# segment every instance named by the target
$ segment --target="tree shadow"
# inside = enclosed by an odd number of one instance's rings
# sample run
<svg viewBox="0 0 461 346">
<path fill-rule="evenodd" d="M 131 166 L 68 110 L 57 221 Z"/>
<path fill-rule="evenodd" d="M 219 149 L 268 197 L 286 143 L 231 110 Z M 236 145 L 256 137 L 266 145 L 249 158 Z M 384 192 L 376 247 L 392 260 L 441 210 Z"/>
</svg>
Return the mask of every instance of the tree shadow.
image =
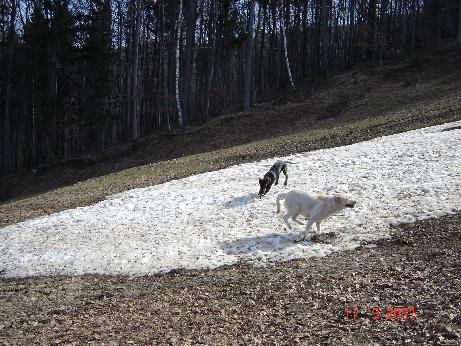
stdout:
<svg viewBox="0 0 461 346">
<path fill-rule="evenodd" d="M 453 126 L 455 127 L 451 127 L 445 128 L 441 130 L 440 131 L 440 132 L 444 132 L 449 131 L 457 130 L 461 129 L 461 126 Z"/>
<path fill-rule="evenodd" d="M 223 207 L 226 209 L 230 209 L 240 207 L 254 202 L 254 200 L 258 198 L 258 194 L 256 193 L 250 193 L 248 194 L 234 197 L 228 201 L 224 203 Z"/>
<path fill-rule="evenodd" d="M 242 238 L 230 241 L 222 242 L 220 245 L 224 252 L 229 255 L 237 255 L 248 254 L 260 251 L 269 252 L 267 251 L 276 252 L 301 244 L 295 241 L 298 234 L 292 233 L 271 233 L 266 235 Z"/>
</svg>

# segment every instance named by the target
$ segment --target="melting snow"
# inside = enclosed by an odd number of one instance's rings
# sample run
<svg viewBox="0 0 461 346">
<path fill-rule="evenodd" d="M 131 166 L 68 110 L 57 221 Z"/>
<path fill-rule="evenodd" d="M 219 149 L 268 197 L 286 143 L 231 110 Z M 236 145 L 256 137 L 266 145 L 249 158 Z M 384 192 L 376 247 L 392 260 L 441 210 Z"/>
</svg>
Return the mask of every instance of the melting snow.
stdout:
<svg viewBox="0 0 461 346">
<path fill-rule="evenodd" d="M 275 261 L 326 255 L 336 251 L 353 249 L 362 243 L 389 236 L 390 225 L 444 215 L 459 209 L 461 198 L 461 121 L 380 138 L 347 146 L 291 155 L 281 159 L 290 160 L 288 186 L 284 187 L 282 182 L 261 199 L 257 199 L 258 181 L 277 159 L 273 159 L 234 166 L 218 171 L 197 175 L 155 186 L 122 192 L 94 205 L 64 211 L 0 229 L 0 271 L 6 277 L 40 275 L 77 275 L 86 273 L 138 275 L 168 271 L 177 268 L 212 268 L 242 260 L 261 265 Z M 292 241 L 303 227 L 293 222 L 294 232 L 286 230 L 282 219 L 275 214 L 275 196 L 289 188 L 319 193 L 343 193 L 359 201 L 354 209 L 347 209 L 322 223 L 322 233 L 335 234 L 329 241 L 310 241 L 299 243 Z"/>
</svg>

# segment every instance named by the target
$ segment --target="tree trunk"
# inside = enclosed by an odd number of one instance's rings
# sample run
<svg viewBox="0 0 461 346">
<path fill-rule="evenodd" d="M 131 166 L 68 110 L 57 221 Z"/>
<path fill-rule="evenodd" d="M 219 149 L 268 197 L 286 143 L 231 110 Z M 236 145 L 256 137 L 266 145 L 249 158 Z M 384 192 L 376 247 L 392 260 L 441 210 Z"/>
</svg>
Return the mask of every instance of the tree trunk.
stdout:
<svg viewBox="0 0 461 346">
<path fill-rule="evenodd" d="M 416 48 L 417 24 L 418 9 L 417 4 L 416 5 L 417 0 L 413 0 L 412 2 L 411 9 L 411 35 L 410 50 L 412 53 L 415 52 Z"/>
<path fill-rule="evenodd" d="M 101 37 L 101 41 L 103 49 L 104 61 L 107 65 L 102 67 L 105 71 L 99 71 L 107 84 L 103 86 L 106 90 L 110 90 L 111 85 L 109 83 L 109 76 L 111 72 L 110 68 L 112 61 L 110 57 L 111 53 L 112 32 L 111 31 L 111 9 L 112 7 L 111 0 L 105 0 L 103 4 L 101 30 L 102 28 Z M 110 96 L 108 91 L 105 91 L 101 103 L 99 110 L 101 111 L 101 123 L 97 128 L 97 144 L 98 150 L 102 150 L 105 148 L 107 125 L 108 125 L 109 101 Z"/>
<path fill-rule="evenodd" d="M 46 152 L 46 159 L 47 163 L 53 162 L 56 160 L 55 149 L 56 133 L 57 99 L 58 87 L 57 89 L 58 77 L 58 41 L 57 24 L 55 21 L 52 26 L 52 31 L 51 46 L 49 50 L 49 58 L 50 64 L 48 73 L 49 77 L 48 81 L 47 100 L 47 107 L 46 111 L 49 118 L 46 124 L 45 136 Z M 56 6 L 52 10 L 57 11 Z M 52 15 L 55 16 L 56 12 Z M 56 18 L 53 19 L 56 21 Z"/>
<path fill-rule="evenodd" d="M 189 125 L 192 125 L 192 113 L 190 105 L 191 101 L 191 78 L 193 63 L 192 54 L 192 50 L 194 46 L 195 40 L 195 28 L 196 24 L 195 11 L 195 0 L 189 0 L 188 12 L 187 25 L 187 32 L 184 62 L 184 77 L 183 100 L 184 110 L 188 119 Z"/>
<path fill-rule="evenodd" d="M 263 8 L 263 19 L 261 36 L 260 51 L 259 56 L 258 77 L 258 93 L 262 91 L 264 89 L 265 85 L 264 81 L 263 80 L 263 74 L 264 56 L 265 40 L 266 26 L 267 8 L 267 4 L 264 3 L 262 4 Z"/>
<path fill-rule="evenodd" d="M 165 114 L 165 120 L 168 131 L 172 131 L 170 116 L 170 104 L 169 100 L 168 79 L 168 46 L 165 38 L 166 30 L 165 5 L 163 0 L 161 3 L 161 15 L 160 38 L 159 40 L 160 44 L 160 60 L 159 73 L 161 81 L 162 96 L 159 100 L 160 106 L 159 112 Z"/>
<path fill-rule="evenodd" d="M 303 3 L 302 12 L 302 17 L 301 21 L 302 25 L 302 40 L 301 47 L 302 45 L 301 68 L 301 78 L 303 79 L 307 77 L 308 73 L 308 65 L 309 61 L 308 52 L 308 33 L 309 29 L 308 18 L 308 3 L 307 1 Z"/>
<path fill-rule="evenodd" d="M 15 25 L 16 13 L 16 0 L 11 0 L 11 12 L 10 23 L 7 37 L 8 43 L 6 82 L 4 112 L 4 124 L 3 128 L 4 132 L 3 144 L 2 167 L 2 175 L 6 176 L 13 173 L 11 143 L 11 109 L 12 87 L 12 75 L 14 51 L 14 47 L 16 39 Z"/>
<path fill-rule="evenodd" d="M 369 45 L 368 49 L 367 47 L 368 53 L 368 57 L 372 59 L 373 63 L 374 62 L 376 47 L 376 0 L 370 0 L 369 3 L 368 9 L 367 30 L 367 42 Z"/>
<path fill-rule="evenodd" d="M 179 128 L 184 128 L 184 123 L 183 116 L 181 106 L 179 91 L 180 67 L 179 65 L 180 61 L 180 49 L 181 33 L 182 11 L 183 7 L 182 0 L 179 0 L 179 10 L 177 22 L 177 38 L 176 42 L 175 71 L 175 89 L 176 103 L 178 120 L 178 124 Z"/>
<path fill-rule="evenodd" d="M 130 113 L 132 121 L 132 140 L 136 141 L 139 140 L 140 134 L 140 120 L 138 106 L 138 77 L 139 55 L 139 45 L 141 18 L 141 0 L 137 0 L 136 5 L 134 11 L 135 19 L 135 26 L 133 36 L 133 48 L 131 72 L 131 92 Z"/>
<path fill-rule="evenodd" d="M 458 32 L 458 40 L 457 38 L 458 44 L 460 44 L 461 46 L 461 0 L 460 0 L 459 7 L 459 15 Z"/>
<path fill-rule="evenodd" d="M 277 75 L 276 54 L 277 49 L 276 28 L 276 19 L 277 15 L 276 12 L 277 10 L 275 2 L 270 2 L 269 18 L 269 22 L 270 30 L 269 28 L 270 36 L 268 62 L 265 75 L 267 78 L 267 86 L 271 89 L 278 79 Z"/>
<path fill-rule="evenodd" d="M 384 50 L 387 45 L 387 14 L 388 0 L 382 0 L 381 5 L 381 10 L 380 19 L 381 23 L 380 28 L 379 52 L 380 63 L 380 67 L 382 67 Z"/>
<path fill-rule="evenodd" d="M 355 30 L 355 0 L 350 0 L 349 7 L 349 25 L 350 29 L 349 29 L 348 50 L 348 59 L 347 64 L 350 68 L 355 59 L 354 54 Z"/>
<path fill-rule="evenodd" d="M 258 60 L 259 56 L 258 54 L 259 52 L 257 48 L 257 44 L 256 42 L 260 36 L 261 30 L 261 19 L 262 5 L 258 7 L 258 11 L 256 31 L 254 32 L 253 49 L 252 70 L 252 75 L 250 87 L 251 92 L 250 95 L 250 105 L 256 104 L 257 86 L 258 77 L 257 75 L 258 71 L 256 69 L 256 64 Z"/>
<path fill-rule="evenodd" d="M 247 35 L 245 51 L 244 79 L 243 104 L 243 111 L 245 112 L 249 111 L 251 101 L 252 73 L 254 41 L 254 26 L 255 4 L 255 0 L 249 0 L 249 8 L 247 26 Z"/>
<path fill-rule="evenodd" d="M 400 36 L 400 47 L 401 55 L 404 56 L 406 55 L 406 37 L 407 31 L 406 33 L 407 28 L 406 19 L 407 13 L 406 8 L 404 9 L 402 4 L 400 13 L 401 19 L 401 26 L 400 31 L 401 29 Z"/>
<path fill-rule="evenodd" d="M 216 0 L 210 0 L 210 12 L 209 17 L 210 26 L 208 30 L 208 44 L 212 44 L 209 50 L 208 59 L 208 65 L 206 75 L 205 92 L 204 101 L 203 120 L 206 122 L 209 118 L 209 112 L 210 104 L 209 99 L 210 99 L 212 83 L 214 71 L 215 50 L 216 40 Z"/>
<path fill-rule="evenodd" d="M 288 78 L 290 85 L 294 92 L 296 90 L 292 76 L 291 71 L 288 55 L 287 43 L 285 26 L 285 22 L 283 17 L 283 13 L 282 9 L 279 9 L 279 17 L 281 33 L 282 44 L 284 53 L 284 58 L 288 76 Z"/>
<path fill-rule="evenodd" d="M 329 64 L 328 54 L 329 56 L 329 47 L 328 28 L 329 16 L 331 8 L 330 1 L 328 0 L 321 0 L 321 32 L 320 37 L 321 45 L 320 49 L 321 53 L 320 52 L 321 57 L 320 62 L 321 60 L 321 71 L 325 78 L 329 77 L 328 76 Z"/>
<path fill-rule="evenodd" d="M 203 83 L 203 73 L 202 73 L 204 62 L 203 64 L 204 56 L 203 49 L 198 49 L 195 59 L 197 67 L 197 75 L 195 79 L 195 88 L 194 109 L 194 113 L 199 113 L 202 117 L 203 111 L 203 92 L 201 92 L 201 87 Z M 198 12 L 199 16 L 199 28 L 197 37 L 198 41 L 197 47 L 202 47 L 204 44 L 204 25 L 205 1 L 201 0 Z"/>
</svg>

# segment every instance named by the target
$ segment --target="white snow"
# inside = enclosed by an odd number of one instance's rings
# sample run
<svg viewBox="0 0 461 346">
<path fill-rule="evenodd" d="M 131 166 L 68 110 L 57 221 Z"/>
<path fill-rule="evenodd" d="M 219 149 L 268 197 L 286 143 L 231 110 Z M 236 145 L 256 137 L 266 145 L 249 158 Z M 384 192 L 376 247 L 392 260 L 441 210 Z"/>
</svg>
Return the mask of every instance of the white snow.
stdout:
<svg viewBox="0 0 461 346">
<path fill-rule="evenodd" d="M 347 146 L 297 154 L 282 158 L 295 163 L 290 165 L 288 187 L 283 187 L 283 174 L 278 186 L 274 186 L 263 199 L 257 199 L 258 181 L 276 160 L 274 159 L 239 165 L 218 171 L 197 175 L 155 186 L 123 192 L 94 205 L 64 211 L 0 229 L 0 271 L 7 277 L 42 275 L 77 275 L 87 273 L 139 275 L 163 272 L 178 268 L 213 268 L 242 260 L 261 266 L 269 262 L 326 255 L 336 251 L 356 248 L 361 243 L 389 236 L 390 225 L 444 215 L 460 210 L 461 194 L 461 129 L 442 130 L 461 126 L 461 121 L 380 138 Z M 302 227 L 294 223 L 295 231 L 286 230 L 282 219 L 275 214 L 275 196 L 289 188 L 318 193 L 342 193 L 359 201 L 354 209 L 347 209 L 322 223 L 322 233 L 334 232 L 336 236 L 331 243 L 310 241 L 296 244 L 293 240 Z"/>
</svg>

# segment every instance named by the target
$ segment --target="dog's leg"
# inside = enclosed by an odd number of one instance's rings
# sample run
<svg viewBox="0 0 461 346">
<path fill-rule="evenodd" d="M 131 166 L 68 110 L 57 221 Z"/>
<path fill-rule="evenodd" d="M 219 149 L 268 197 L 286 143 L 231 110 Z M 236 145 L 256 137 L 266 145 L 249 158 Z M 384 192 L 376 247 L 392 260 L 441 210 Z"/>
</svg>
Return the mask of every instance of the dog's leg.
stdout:
<svg viewBox="0 0 461 346">
<path fill-rule="evenodd" d="M 286 213 L 283 217 L 284 220 L 287 226 L 291 231 L 292 227 L 289 221 L 289 218 L 292 216 L 288 213 Z"/>
<path fill-rule="evenodd" d="M 307 224 L 304 232 L 301 232 L 300 237 L 297 241 L 303 241 L 308 239 L 307 236 L 309 232 L 309 231 L 314 223 L 315 222 L 313 218 L 309 218 L 309 220 Z"/>
<path fill-rule="evenodd" d="M 287 184 L 288 177 L 287 168 L 287 164 L 285 164 L 282 169 L 282 173 L 283 172 L 285 176 L 285 180 L 284 185 L 285 187 Z"/>
<path fill-rule="evenodd" d="M 278 183 L 279 178 L 281 171 L 282 167 L 279 166 L 274 172 L 274 176 L 276 181 L 275 180 L 275 185 L 279 184 Z"/>
<path fill-rule="evenodd" d="M 304 238 L 304 240 L 306 240 L 309 232 L 314 222 L 315 222 L 313 218 L 311 217 L 308 222 L 306 226 Z"/>
<path fill-rule="evenodd" d="M 280 201 L 281 199 L 285 199 L 286 195 L 287 194 L 281 193 L 283 194 L 279 194 L 276 199 L 277 211 L 276 209 L 277 214 L 279 214 L 281 209 Z"/>
<path fill-rule="evenodd" d="M 315 208 L 308 220 L 308 222 L 306 226 L 305 233 L 303 240 L 307 240 L 308 233 L 310 230 L 313 224 L 316 223 L 317 232 L 320 232 L 320 224 L 322 221 L 321 213 L 319 210 L 315 210 Z M 320 216 L 319 214 L 320 212 Z"/>
</svg>

